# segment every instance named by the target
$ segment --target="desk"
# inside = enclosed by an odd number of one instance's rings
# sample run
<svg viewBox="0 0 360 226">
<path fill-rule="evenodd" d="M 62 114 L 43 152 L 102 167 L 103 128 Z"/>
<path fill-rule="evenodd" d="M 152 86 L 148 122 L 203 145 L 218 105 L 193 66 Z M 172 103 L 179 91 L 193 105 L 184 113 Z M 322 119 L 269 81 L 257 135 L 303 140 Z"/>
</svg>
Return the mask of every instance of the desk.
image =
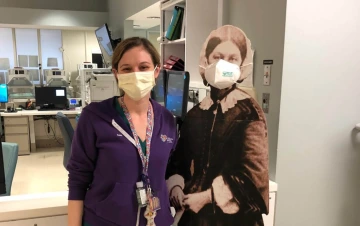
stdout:
<svg viewBox="0 0 360 226">
<path fill-rule="evenodd" d="M 3 112 L 0 114 L 4 119 L 4 123 L 5 141 L 9 142 L 18 143 L 19 145 L 19 155 L 23 155 L 30 154 L 30 152 L 36 152 L 35 126 L 34 121 L 34 117 L 39 116 L 55 116 L 59 111 L 66 115 L 73 115 L 74 117 L 81 112 L 75 110 L 55 111 L 49 111 L 27 110 L 23 111 L 19 111 L 15 113 L 11 113 Z"/>
</svg>

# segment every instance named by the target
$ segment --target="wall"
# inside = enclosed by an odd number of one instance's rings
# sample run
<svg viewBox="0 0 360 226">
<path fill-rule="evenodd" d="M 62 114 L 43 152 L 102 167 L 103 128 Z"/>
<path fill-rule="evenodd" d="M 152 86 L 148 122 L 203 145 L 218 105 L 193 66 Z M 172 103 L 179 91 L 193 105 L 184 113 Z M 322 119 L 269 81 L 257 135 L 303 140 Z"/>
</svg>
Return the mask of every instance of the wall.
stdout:
<svg viewBox="0 0 360 226">
<path fill-rule="evenodd" d="M 71 72 L 71 77 L 72 85 L 76 85 L 75 80 L 78 75 L 77 69 L 77 65 L 87 61 L 92 62 L 92 57 L 91 55 L 94 50 L 100 51 L 99 49 L 99 45 L 96 39 L 94 31 L 84 31 L 66 30 L 62 31 L 63 46 L 64 52 L 63 56 L 64 62 L 64 69 L 68 76 Z"/>
<path fill-rule="evenodd" d="M 359 42 L 360 38 L 360 1 L 354 0 L 339 1 L 319 0 L 288 0 L 287 8 L 284 59 L 280 116 L 277 172 L 276 178 L 279 186 L 276 215 L 276 226 L 302 226 L 306 225 L 327 226 L 350 226 L 360 225 L 359 209 L 360 193 L 360 155 L 359 134 L 353 130 L 355 124 L 360 122 L 359 86 L 360 82 L 359 70 L 360 48 Z"/>
<path fill-rule="evenodd" d="M 133 21 L 131 20 L 125 20 L 124 23 L 124 39 L 131 37 L 142 37 L 146 38 L 147 36 L 147 30 L 143 29 L 134 29 L 133 25 Z"/>
<path fill-rule="evenodd" d="M 84 11 L 103 12 L 107 12 L 107 4 L 106 0 L 63 0 L 59 1 L 55 0 L 0 0 L 0 7 L 7 7 L 22 8 L 41 9 L 64 10 Z"/>
<path fill-rule="evenodd" d="M 94 12 L 74 11 L 54 10 L 36 9 L 16 8 L 4 7 L 0 7 L 0 26 L 4 26 L 1 24 L 7 24 L 14 28 L 16 24 L 17 25 L 40 28 L 49 28 L 54 27 L 71 28 L 75 28 L 77 29 L 85 27 L 89 27 L 96 28 L 100 26 L 105 23 L 108 19 L 108 12 Z"/>
<path fill-rule="evenodd" d="M 276 169 L 277 149 L 278 132 L 281 86 L 282 76 L 283 58 L 285 23 L 286 0 L 224 0 L 224 23 L 227 22 L 242 29 L 247 34 L 248 38 L 252 41 L 252 45 L 255 50 L 254 71 L 254 82 L 259 103 L 262 103 L 262 93 L 270 93 L 270 97 L 269 114 L 266 113 L 269 135 L 270 179 L 275 180 Z M 270 59 L 274 60 L 274 64 L 272 68 L 272 77 L 270 86 L 263 86 L 263 75 L 264 71 L 263 60 Z"/>
<path fill-rule="evenodd" d="M 109 24 L 109 29 L 111 30 L 112 34 L 112 38 L 120 38 L 118 37 L 124 38 L 124 20 L 136 13 L 140 11 L 157 2 L 159 1 L 157 0 L 141 0 L 136 1 L 132 0 L 108 0 Z"/>
</svg>

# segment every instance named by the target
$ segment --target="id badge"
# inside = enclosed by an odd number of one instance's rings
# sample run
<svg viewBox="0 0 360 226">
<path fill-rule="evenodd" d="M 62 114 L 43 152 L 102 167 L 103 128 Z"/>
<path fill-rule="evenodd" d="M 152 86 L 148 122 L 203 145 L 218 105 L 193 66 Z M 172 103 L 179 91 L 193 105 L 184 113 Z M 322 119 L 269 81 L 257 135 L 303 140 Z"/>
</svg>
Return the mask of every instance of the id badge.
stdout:
<svg viewBox="0 0 360 226">
<path fill-rule="evenodd" d="M 156 211 L 161 209 L 160 199 L 158 197 L 154 196 L 152 199 L 153 205 L 153 210 Z"/>
<path fill-rule="evenodd" d="M 144 188 L 138 188 L 136 191 L 136 193 L 138 204 L 140 207 L 144 207 L 146 206 L 148 202 L 148 198 L 146 193 L 146 189 Z"/>
<path fill-rule="evenodd" d="M 155 211 L 160 210 L 161 208 L 160 200 L 156 194 L 157 193 L 152 192 L 150 197 L 149 198 L 149 204 L 152 210 Z"/>
</svg>

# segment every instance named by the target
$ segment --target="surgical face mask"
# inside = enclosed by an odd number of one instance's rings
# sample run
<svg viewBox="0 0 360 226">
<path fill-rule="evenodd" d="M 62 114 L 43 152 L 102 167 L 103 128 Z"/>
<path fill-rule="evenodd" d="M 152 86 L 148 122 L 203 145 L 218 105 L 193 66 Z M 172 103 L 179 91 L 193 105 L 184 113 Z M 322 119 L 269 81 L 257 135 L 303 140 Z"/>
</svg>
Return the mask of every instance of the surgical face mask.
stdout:
<svg viewBox="0 0 360 226">
<path fill-rule="evenodd" d="M 140 100 L 141 99 L 147 95 L 152 89 L 155 85 L 155 81 L 154 74 L 156 67 L 154 71 L 137 72 L 128 73 L 124 74 L 119 74 L 117 75 L 118 81 L 118 87 L 124 91 L 130 98 L 136 101 Z"/>
<path fill-rule="evenodd" d="M 230 87 L 237 82 L 240 78 L 241 74 L 240 67 L 227 61 L 221 59 L 215 63 L 212 64 L 205 68 L 205 78 L 208 83 L 213 87 L 219 89 L 225 89 Z"/>
</svg>

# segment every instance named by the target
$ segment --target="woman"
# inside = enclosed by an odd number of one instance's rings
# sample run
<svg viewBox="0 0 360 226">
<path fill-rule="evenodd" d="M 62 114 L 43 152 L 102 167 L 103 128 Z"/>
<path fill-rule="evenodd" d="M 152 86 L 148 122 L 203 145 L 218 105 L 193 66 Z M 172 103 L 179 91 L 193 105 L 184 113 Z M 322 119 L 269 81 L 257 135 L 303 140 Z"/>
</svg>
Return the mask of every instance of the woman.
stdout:
<svg viewBox="0 0 360 226">
<path fill-rule="evenodd" d="M 172 114 L 163 107 L 150 99 L 150 92 L 155 84 L 155 79 L 158 75 L 160 62 L 158 53 L 151 43 L 143 38 L 129 38 L 120 43 L 115 49 L 112 62 L 113 72 L 121 90 L 125 93 L 120 97 L 116 97 L 97 103 L 93 103 L 83 109 L 72 143 L 72 155 L 67 168 L 69 172 L 69 226 L 80 226 L 84 220 L 84 225 L 97 226 L 112 226 L 119 225 L 123 226 L 146 225 L 147 221 L 144 216 L 145 208 L 140 208 L 136 197 L 137 183 L 141 181 L 154 192 L 146 195 L 153 195 L 160 200 L 161 209 L 157 211 L 155 221 L 157 226 L 169 226 L 173 221 L 165 179 L 165 173 L 170 153 L 175 143 L 176 137 L 176 126 Z M 168 139 L 163 141 L 164 136 Z"/>
<path fill-rule="evenodd" d="M 212 32 L 204 45 L 200 65 L 200 72 L 205 84 L 211 86 L 210 96 L 206 97 L 201 103 L 189 111 L 183 123 L 178 144 L 170 160 L 167 171 L 168 187 L 172 203 L 179 212 L 182 208 L 184 212 L 178 224 L 182 226 L 263 226 L 262 214 L 268 214 L 268 158 L 267 131 L 265 117 L 261 109 L 253 98 L 236 86 L 236 82 L 241 82 L 252 72 L 252 54 L 250 42 L 241 30 L 232 26 L 224 26 Z"/>
</svg>

